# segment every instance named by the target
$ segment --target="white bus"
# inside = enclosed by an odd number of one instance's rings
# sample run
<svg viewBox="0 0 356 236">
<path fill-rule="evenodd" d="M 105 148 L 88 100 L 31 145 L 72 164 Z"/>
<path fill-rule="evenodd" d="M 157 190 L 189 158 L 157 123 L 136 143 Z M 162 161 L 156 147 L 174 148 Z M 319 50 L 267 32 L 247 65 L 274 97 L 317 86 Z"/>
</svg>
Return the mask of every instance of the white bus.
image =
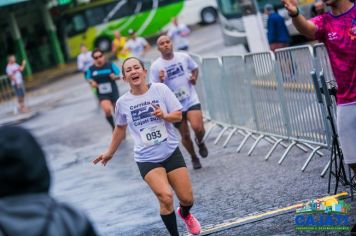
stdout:
<svg viewBox="0 0 356 236">
<path fill-rule="evenodd" d="M 184 23 L 188 25 L 193 25 L 199 23 L 206 24 L 210 24 L 215 23 L 218 18 L 217 8 L 217 4 L 216 0 L 184 0 L 184 7 L 180 14 L 178 18 L 179 22 Z"/>
<path fill-rule="evenodd" d="M 223 37 L 225 45 L 229 46 L 231 45 L 242 44 L 247 45 L 247 41 L 243 22 L 242 21 L 242 11 L 240 3 L 242 1 L 236 0 L 217 0 L 218 6 L 218 13 L 222 30 Z M 268 3 L 280 7 L 279 12 L 285 19 L 288 30 L 291 36 L 294 37 L 300 36 L 300 35 L 293 25 L 291 20 L 286 11 L 281 4 L 281 0 L 256 0 L 258 9 L 263 13 L 263 7 Z M 308 18 L 311 16 L 311 9 L 313 4 L 316 0 L 299 0 L 300 8 L 301 13 Z M 263 14 L 262 14 L 264 21 L 266 27 L 267 17 Z"/>
</svg>

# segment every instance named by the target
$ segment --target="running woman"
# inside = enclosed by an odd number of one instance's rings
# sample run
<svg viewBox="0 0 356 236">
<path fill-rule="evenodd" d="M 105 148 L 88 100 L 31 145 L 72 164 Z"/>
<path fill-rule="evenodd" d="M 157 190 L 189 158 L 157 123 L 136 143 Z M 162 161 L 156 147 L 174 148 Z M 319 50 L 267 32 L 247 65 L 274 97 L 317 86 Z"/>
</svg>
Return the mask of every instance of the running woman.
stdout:
<svg viewBox="0 0 356 236">
<path fill-rule="evenodd" d="M 112 114 L 115 103 L 119 97 L 118 87 L 114 81 L 120 79 L 120 71 L 118 67 L 114 63 L 106 61 L 103 51 L 99 49 L 93 49 L 92 56 L 94 60 L 94 64 L 86 71 L 86 78 L 92 87 L 96 88 L 97 96 L 100 102 L 101 107 L 105 114 L 107 120 L 113 130 L 115 127 L 114 122 Z"/>
<path fill-rule="evenodd" d="M 191 183 L 184 159 L 178 147 L 179 141 L 178 137 L 172 123 L 180 121 L 182 118 L 181 105 L 172 92 L 164 84 L 155 84 L 149 85 L 145 82 L 147 71 L 144 66 L 143 62 L 136 58 L 130 57 L 123 62 L 122 70 L 125 81 L 129 83 L 131 89 L 117 101 L 115 111 L 115 117 L 116 125 L 110 145 L 106 152 L 98 156 L 92 163 L 96 164 L 100 162 L 105 166 L 109 160 L 110 161 L 117 150 L 125 135 L 127 126 L 134 140 L 134 158 L 137 163 L 140 172 L 143 179 L 150 187 L 159 201 L 161 218 L 170 234 L 174 236 L 179 236 L 178 232 L 175 212 L 173 206 L 173 194 L 171 188 L 175 192 L 180 202 L 180 206 L 177 210 L 178 215 L 182 218 L 186 225 L 189 232 L 193 234 L 200 234 L 200 225 L 198 221 L 189 211 L 193 205 L 193 196 Z"/>
<path fill-rule="evenodd" d="M 192 164 L 194 169 L 198 169 L 201 168 L 201 164 L 195 152 L 193 143 L 191 139 L 188 123 L 188 120 L 195 134 L 195 141 L 199 148 L 199 155 L 204 158 L 208 156 L 208 150 L 203 141 L 205 132 L 200 102 L 196 91 L 194 87 L 198 77 L 198 66 L 194 60 L 187 54 L 183 52 L 174 52 L 171 40 L 168 36 L 163 35 L 158 38 L 157 42 L 157 46 L 162 56 L 153 62 L 151 68 L 151 75 L 150 77 L 152 82 L 161 82 L 165 84 L 173 91 L 183 107 L 183 118 L 181 122 L 175 123 L 175 127 L 179 129 L 182 139 L 183 144 L 191 156 Z"/>
</svg>

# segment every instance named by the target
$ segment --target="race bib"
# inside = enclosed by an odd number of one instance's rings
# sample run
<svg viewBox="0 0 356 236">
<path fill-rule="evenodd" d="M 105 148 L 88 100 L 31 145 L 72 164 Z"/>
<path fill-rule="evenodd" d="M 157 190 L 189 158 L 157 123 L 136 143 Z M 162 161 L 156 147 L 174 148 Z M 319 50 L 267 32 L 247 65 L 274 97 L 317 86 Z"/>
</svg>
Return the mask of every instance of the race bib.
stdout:
<svg viewBox="0 0 356 236">
<path fill-rule="evenodd" d="M 159 144 L 165 140 L 167 139 L 168 135 L 167 136 L 167 131 L 165 126 L 164 123 L 141 129 L 140 131 L 140 135 L 143 142 L 146 146 L 150 146 L 154 145 Z"/>
<path fill-rule="evenodd" d="M 190 95 L 187 87 L 182 87 L 178 89 L 179 90 L 174 91 L 175 95 L 179 101 L 182 101 L 188 98 Z"/>
<path fill-rule="evenodd" d="M 100 94 L 107 94 L 112 92 L 112 88 L 111 83 L 107 82 L 109 83 L 102 83 L 98 85 L 98 89 Z"/>
</svg>

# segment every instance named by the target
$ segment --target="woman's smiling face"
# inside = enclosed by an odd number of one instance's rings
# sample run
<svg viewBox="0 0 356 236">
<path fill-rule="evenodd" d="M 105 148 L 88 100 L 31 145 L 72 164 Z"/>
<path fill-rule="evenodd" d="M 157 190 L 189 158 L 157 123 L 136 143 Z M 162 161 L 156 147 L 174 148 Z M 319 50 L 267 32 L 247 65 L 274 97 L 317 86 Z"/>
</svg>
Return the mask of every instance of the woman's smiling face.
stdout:
<svg viewBox="0 0 356 236">
<path fill-rule="evenodd" d="M 147 72 L 146 70 L 138 59 L 134 58 L 129 58 L 131 59 L 126 60 L 123 65 L 123 73 L 125 81 L 127 81 L 130 85 L 130 87 L 137 86 L 141 86 L 139 85 L 145 84 L 145 80 Z"/>
</svg>

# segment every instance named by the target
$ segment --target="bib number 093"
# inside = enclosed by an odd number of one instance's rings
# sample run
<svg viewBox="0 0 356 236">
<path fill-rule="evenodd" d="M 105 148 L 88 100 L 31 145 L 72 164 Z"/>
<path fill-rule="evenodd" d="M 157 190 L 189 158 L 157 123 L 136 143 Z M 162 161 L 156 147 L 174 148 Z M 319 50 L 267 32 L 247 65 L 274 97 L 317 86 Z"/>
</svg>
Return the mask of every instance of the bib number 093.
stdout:
<svg viewBox="0 0 356 236">
<path fill-rule="evenodd" d="M 146 146 L 149 146 L 158 144 L 162 142 L 167 139 L 168 136 L 167 131 L 164 125 L 165 124 L 159 124 L 157 125 L 141 129 L 140 131 L 140 135 L 143 142 Z"/>
<path fill-rule="evenodd" d="M 149 141 L 161 138 L 162 136 L 161 132 L 159 131 L 161 130 L 157 130 L 153 132 L 151 132 L 146 134 L 146 139 Z"/>
</svg>

